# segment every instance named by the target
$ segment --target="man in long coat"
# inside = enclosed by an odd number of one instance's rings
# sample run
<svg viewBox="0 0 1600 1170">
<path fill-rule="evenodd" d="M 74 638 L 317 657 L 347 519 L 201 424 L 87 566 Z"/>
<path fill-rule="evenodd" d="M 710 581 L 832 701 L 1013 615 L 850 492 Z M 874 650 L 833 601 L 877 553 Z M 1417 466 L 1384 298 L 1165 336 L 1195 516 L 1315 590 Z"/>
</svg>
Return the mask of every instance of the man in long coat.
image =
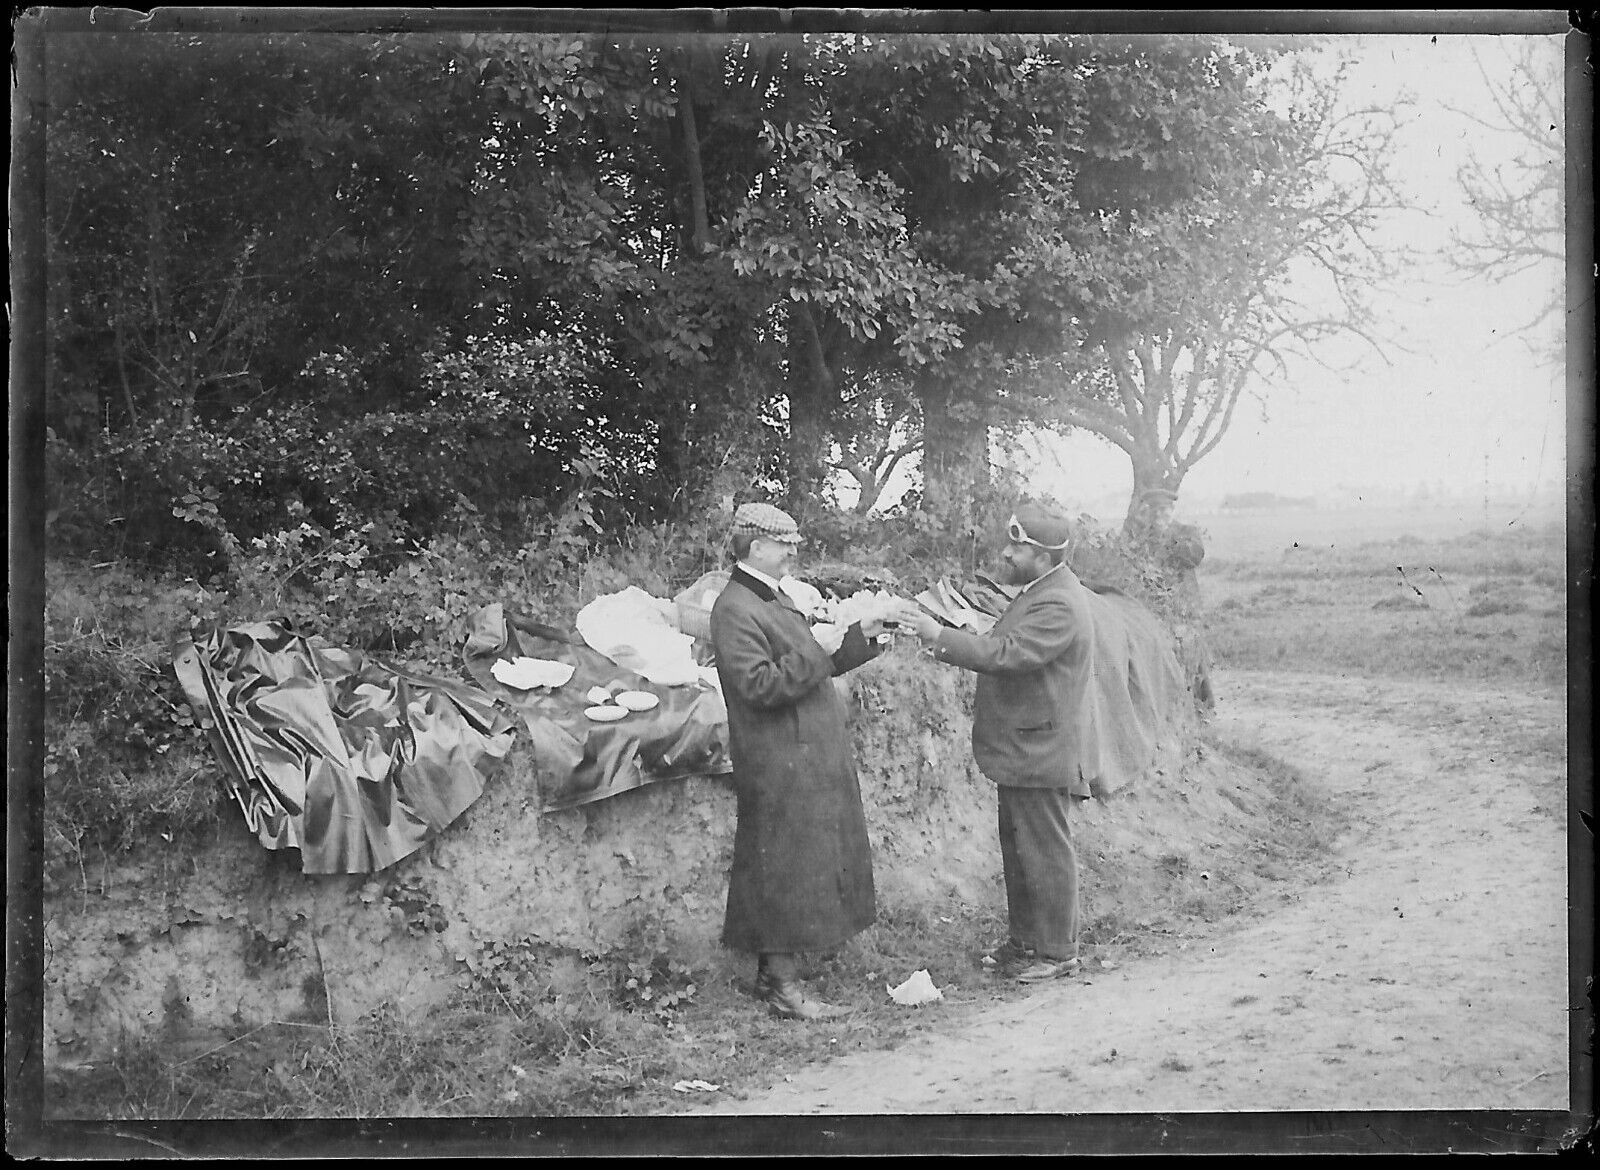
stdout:
<svg viewBox="0 0 1600 1170">
<path fill-rule="evenodd" d="M 1007 584 L 1023 587 L 990 631 L 984 636 L 946 627 L 924 611 L 908 605 L 897 616 L 931 646 L 937 659 L 978 672 L 971 743 L 979 770 L 998 785 L 998 824 L 1010 929 L 1001 964 L 1027 983 L 1068 975 L 1078 963 L 1079 902 L 1077 861 L 1068 819 L 1075 800 L 1089 797 L 1075 729 L 1087 723 L 1094 659 L 1092 618 L 1085 588 L 1064 562 L 1071 531 L 1066 519 L 1030 506 L 1010 518 L 1002 559 Z"/>
<path fill-rule="evenodd" d="M 735 512 L 732 540 L 736 566 L 710 613 L 711 637 L 727 711 L 737 808 L 737 824 L 723 937 L 726 946 L 759 954 L 756 992 L 778 1015 L 806 1020 L 839 1014 L 842 1010 L 807 996 L 800 981 L 798 952 L 831 949 L 868 926 L 876 916 L 870 851 L 844 702 L 831 680 L 875 656 L 883 618 L 877 615 L 846 627 L 812 626 L 779 585 L 792 567 L 800 537 L 794 519 L 771 505 L 745 504 Z"/>
</svg>

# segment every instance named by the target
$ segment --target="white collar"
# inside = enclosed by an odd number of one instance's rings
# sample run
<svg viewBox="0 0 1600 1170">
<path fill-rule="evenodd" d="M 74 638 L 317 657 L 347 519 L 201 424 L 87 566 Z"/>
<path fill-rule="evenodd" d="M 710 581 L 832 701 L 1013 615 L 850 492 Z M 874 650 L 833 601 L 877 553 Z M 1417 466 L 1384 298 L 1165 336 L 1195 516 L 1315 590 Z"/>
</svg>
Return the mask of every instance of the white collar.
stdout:
<svg viewBox="0 0 1600 1170">
<path fill-rule="evenodd" d="M 1066 562 L 1064 561 L 1055 565 L 1026 585 L 1018 592 L 1025 592 L 1057 571 L 1066 567 Z"/>
<path fill-rule="evenodd" d="M 739 561 L 737 567 L 758 581 L 766 585 L 775 592 L 780 591 L 780 586 L 777 580 L 751 566 L 747 562 Z"/>
</svg>

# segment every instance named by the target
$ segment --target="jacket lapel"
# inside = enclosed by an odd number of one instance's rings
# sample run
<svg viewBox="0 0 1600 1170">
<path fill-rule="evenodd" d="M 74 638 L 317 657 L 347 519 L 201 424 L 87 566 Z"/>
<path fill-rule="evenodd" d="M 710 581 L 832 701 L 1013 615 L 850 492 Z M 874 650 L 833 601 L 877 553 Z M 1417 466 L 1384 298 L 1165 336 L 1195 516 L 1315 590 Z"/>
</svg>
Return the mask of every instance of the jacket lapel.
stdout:
<svg viewBox="0 0 1600 1170">
<path fill-rule="evenodd" d="M 751 591 L 759 598 L 764 601 L 770 602 L 775 600 L 778 592 L 764 582 L 759 580 L 740 567 L 736 565 L 731 574 L 731 580 L 736 581 Z"/>
<path fill-rule="evenodd" d="M 1066 566 L 1062 565 L 1054 568 L 1027 586 L 1015 597 L 1002 615 L 1000 620 L 1008 625 L 1014 623 L 1033 603 L 1036 599 L 1052 590 L 1061 588 L 1065 580 Z"/>
<path fill-rule="evenodd" d="M 790 596 L 781 589 L 775 589 L 737 566 L 732 572 L 731 580 L 738 581 L 763 601 L 776 606 L 797 618 L 809 629 L 810 621 Z"/>
</svg>

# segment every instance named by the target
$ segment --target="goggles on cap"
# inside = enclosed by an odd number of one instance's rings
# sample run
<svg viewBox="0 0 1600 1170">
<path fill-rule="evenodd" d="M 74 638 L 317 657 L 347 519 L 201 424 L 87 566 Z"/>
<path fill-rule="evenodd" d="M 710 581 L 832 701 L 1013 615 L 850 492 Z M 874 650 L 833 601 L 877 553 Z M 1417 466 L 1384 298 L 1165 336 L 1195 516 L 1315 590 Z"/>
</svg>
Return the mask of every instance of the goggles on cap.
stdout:
<svg viewBox="0 0 1600 1170">
<path fill-rule="evenodd" d="M 1008 523 L 1007 532 L 1008 538 L 1014 543 L 1029 544 L 1050 551 L 1060 551 L 1066 549 L 1070 541 L 1064 541 L 1058 544 L 1047 544 L 1030 537 L 1020 523 L 1014 513 Z"/>
</svg>

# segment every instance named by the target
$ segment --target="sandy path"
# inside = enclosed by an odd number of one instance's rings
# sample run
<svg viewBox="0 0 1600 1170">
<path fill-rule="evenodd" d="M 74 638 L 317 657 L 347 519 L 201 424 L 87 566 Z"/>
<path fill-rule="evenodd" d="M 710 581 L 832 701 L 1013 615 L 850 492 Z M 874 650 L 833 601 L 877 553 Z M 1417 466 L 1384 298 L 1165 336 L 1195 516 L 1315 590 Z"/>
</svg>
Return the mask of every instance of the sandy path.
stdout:
<svg viewBox="0 0 1600 1170">
<path fill-rule="evenodd" d="M 1286 891 L 1278 904 L 1190 941 L 1185 950 L 1056 984 L 888 1052 L 855 1055 L 803 1069 L 765 1092 L 707 1103 L 705 1113 L 801 1114 L 1220 1111 L 1225 1110 L 1568 1109 L 1568 1069 L 1564 703 L 1557 697 L 1398 682 L 1254 672 L 1222 676 L 1221 735 L 1269 750 L 1321 778 L 1349 801 L 1353 827 L 1339 840 L 1334 878 Z"/>
</svg>

